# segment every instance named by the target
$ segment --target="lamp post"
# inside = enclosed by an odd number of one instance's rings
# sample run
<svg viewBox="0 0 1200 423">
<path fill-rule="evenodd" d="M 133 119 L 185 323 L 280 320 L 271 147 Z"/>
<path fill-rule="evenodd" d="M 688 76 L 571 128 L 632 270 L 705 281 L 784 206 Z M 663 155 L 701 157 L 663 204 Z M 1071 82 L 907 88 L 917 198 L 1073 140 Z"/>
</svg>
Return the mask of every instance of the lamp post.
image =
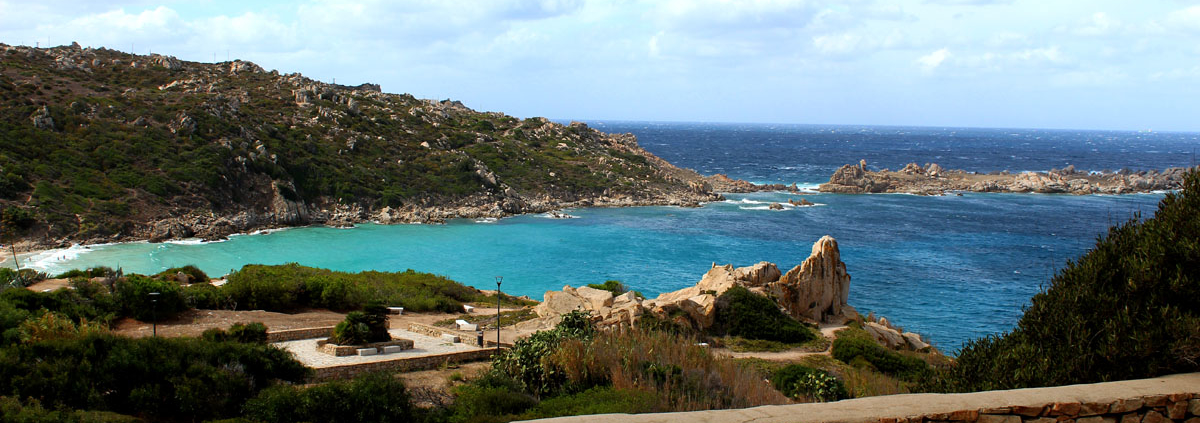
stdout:
<svg viewBox="0 0 1200 423">
<path fill-rule="evenodd" d="M 501 320 L 501 285 L 503 278 L 502 276 L 495 276 L 495 280 L 497 285 L 496 298 L 497 296 L 497 320 L 496 324 L 497 328 L 497 350 L 501 349 L 500 348 L 500 342 Z"/>
<path fill-rule="evenodd" d="M 152 327 L 153 329 L 152 336 L 157 337 L 156 332 L 157 320 L 156 316 L 157 302 L 158 296 L 161 294 L 158 292 L 150 292 L 149 294 L 152 304 Z"/>
</svg>

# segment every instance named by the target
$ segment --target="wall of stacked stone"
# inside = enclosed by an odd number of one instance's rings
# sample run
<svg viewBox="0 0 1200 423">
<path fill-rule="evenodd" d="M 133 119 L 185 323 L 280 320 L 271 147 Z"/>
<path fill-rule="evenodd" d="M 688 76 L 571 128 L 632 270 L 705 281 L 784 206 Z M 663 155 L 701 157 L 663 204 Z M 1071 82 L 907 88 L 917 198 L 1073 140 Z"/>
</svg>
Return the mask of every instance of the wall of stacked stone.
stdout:
<svg viewBox="0 0 1200 423">
<path fill-rule="evenodd" d="M 408 330 L 412 332 L 436 338 L 440 338 L 442 335 L 447 334 L 458 336 L 463 344 L 475 346 L 480 346 L 478 339 L 478 333 L 473 331 L 462 331 L 439 327 L 418 323 L 410 323 Z M 491 345 L 494 347 L 494 340 Z"/>
<path fill-rule="evenodd" d="M 332 380 L 349 379 L 360 374 L 379 371 L 399 371 L 403 372 L 433 369 L 441 365 L 490 359 L 495 350 L 487 349 L 409 358 L 399 358 L 392 360 L 318 368 L 314 369 L 314 373 L 310 379 L 313 382 L 320 382 Z"/>
<path fill-rule="evenodd" d="M 331 336 L 334 328 L 332 325 L 328 327 L 324 327 L 306 328 L 276 331 L 269 331 L 267 335 L 267 342 L 271 343 L 316 338 L 323 338 Z"/>
</svg>

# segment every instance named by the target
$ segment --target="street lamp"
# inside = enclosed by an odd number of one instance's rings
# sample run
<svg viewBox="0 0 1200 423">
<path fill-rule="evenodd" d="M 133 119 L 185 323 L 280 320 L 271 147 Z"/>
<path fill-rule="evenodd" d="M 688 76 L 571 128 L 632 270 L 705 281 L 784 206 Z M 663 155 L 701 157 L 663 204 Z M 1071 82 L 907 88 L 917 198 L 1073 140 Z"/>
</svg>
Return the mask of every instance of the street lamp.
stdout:
<svg viewBox="0 0 1200 423">
<path fill-rule="evenodd" d="M 501 314 L 501 285 L 503 278 L 502 276 L 495 276 L 495 280 L 497 285 L 496 295 L 497 299 L 497 320 L 496 324 L 497 328 L 497 350 L 501 349 L 500 348 Z"/>
<path fill-rule="evenodd" d="M 150 292 L 149 294 L 152 304 L 152 327 L 153 329 L 152 336 L 156 337 L 156 332 L 157 320 L 156 316 L 157 302 L 158 296 L 161 294 L 158 292 Z"/>
</svg>

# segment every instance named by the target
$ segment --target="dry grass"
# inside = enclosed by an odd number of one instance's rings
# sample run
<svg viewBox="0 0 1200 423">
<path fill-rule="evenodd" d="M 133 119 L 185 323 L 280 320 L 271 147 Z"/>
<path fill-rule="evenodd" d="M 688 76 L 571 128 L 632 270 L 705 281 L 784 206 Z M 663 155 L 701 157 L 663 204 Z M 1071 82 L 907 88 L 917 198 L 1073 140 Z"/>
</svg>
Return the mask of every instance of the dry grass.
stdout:
<svg viewBox="0 0 1200 423">
<path fill-rule="evenodd" d="M 789 400 L 770 386 L 759 372 L 741 365 L 736 360 L 713 356 L 708 349 L 697 345 L 697 340 L 662 332 L 633 329 L 626 329 L 611 332 L 587 342 L 567 341 L 551 358 L 572 382 L 584 386 L 590 386 L 604 380 L 610 381 L 614 389 L 654 392 L 658 395 L 660 411 L 682 411 L 749 407 L 772 404 L 787 404 Z"/>
</svg>

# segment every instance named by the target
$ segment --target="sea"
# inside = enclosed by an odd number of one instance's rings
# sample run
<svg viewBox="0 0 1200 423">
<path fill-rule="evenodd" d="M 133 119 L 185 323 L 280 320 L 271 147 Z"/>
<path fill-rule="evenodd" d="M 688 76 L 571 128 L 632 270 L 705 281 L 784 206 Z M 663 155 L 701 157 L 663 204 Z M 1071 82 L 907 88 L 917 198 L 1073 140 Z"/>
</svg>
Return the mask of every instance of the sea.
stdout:
<svg viewBox="0 0 1200 423">
<path fill-rule="evenodd" d="M 274 264 L 291 262 L 345 271 L 410 269 L 435 273 L 481 289 L 496 289 L 498 279 L 503 292 L 541 299 L 545 291 L 615 279 L 650 296 L 694 285 L 713 265 L 747 266 L 762 261 L 776 262 L 784 273 L 804 260 L 819 237 L 836 237 L 851 280 L 849 303 L 861 313 L 887 317 L 894 325 L 922 334 L 940 349 L 954 353 L 968 340 L 1012 330 L 1030 300 L 1069 261 L 1087 252 L 1110 226 L 1152 215 L 1165 193 L 1094 195 L 969 193 L 932 196 L 893 194 L 847 195 L 814 192 L 840 166 L 865 160 L 870 169 L 898 169 L 911 162 L 979 172 L 1045 170 L 1073 165 L 1081 171 L 1142 170 L 1194 165 L 1200 133 L 866 126 L 585 121 L 600 131 L 636 134 L 642 147 L 678 166 L 763 183 L 797 184 L 802 193 L 775 192 L 726 195 L 727 200 L 696 207 L 581 208 L 565 210 L 572 218 L 526 215 L 500 219 L 459 219 L 442 224 L 362 225 L 347 229 L 308 227 L 233 236 L 217 243 L 195 240 L 84 246 L 43 252 L 25 257 L 26 264 L 51 273 L 100 265 L 123 268 L 125 272 L 150 273 L 192 263 L 211 275 L 222 275 L 251 263 Z M 769 210 L 769 203 L 805 198 L 815 205 Z"/>
</svg>

